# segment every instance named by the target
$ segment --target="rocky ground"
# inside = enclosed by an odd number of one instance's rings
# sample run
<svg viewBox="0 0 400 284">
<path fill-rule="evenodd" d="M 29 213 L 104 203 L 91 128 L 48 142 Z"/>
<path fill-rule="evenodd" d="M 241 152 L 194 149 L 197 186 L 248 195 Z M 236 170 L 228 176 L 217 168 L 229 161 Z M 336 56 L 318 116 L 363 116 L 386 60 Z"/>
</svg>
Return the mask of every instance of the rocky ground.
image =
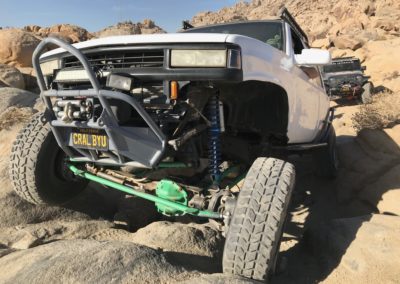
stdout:
<svg viewBox="0 0 400 284">
<path fill-rule="evenodd" d="M 0 131 L 0 229 L 0 283 L 38 283 L 58 281 L 68 283 L 107 282 L 168 283 L 180 281 L 206 283 L 252 283 L 248 280 L 221 275 L 221 257 L 224 239 L 207 224 L 196 224 L 189 218 L 182 218 L 173 222 L 158 215 L 152 205 L 102 187 L 92 185 L 76 199 L 61 207 L 34 206 L 22 200 L 14 194 L 7 178 L 8 157 L 12 141 L 23 124 L 19 120 L 25 120 L 33 112 L 28 103 L 25 108 L 12 108 L 9 100 L 1 105 L 11 111 Z M 351 116 L 357 111 L 358 106 L 337 107 L 335 126 L 338 136 L 338 145 L 341 165 L 338 178 L 334 181 L 321 179 L 314 176 L 311 160 L 307 157 L 291 157 L 292 161 L 296 166 L 298 178 L 290 213 L 290 221 L 286 226 L 280 253 L 280 272 L 272 279 L 272 283 L 312 283 L 316 282 L 337 283 L 396 283 L 400 277 L 398 267 L 400 263 L 400 217 L 400 166 L 400 125 L 384 130 L 364 130 L 357 137 L 351 125 Z"/>
<path fill-rule="evenodd" d="M 0 157 L 0 283 L 7 283 L 107 283 L 111 282 L 158 283 L 253 283 L 249 280 L 221 275 L 221 261 L 224 239 L 209 224 L 196 224 L 189 218 L 170 220 L 159 215 L 151 204 L 135 198 L 126 196 L 100 186 L 90 185 L 87 190 L 75 199 L 61 207 L 34 206 L 20 199 L 12 190 L 8 177 L 8 161 L 12 142 L 23 125 L 33 113 L 42 108 L 37 102 L 37 88 L 30 58 L 41 38 L 54 34 L 72 43 L 107 35 L 164 32 L 151 21 L 140 23 L 125 22 L 92 34 L 81 28 L 71 25 L 58 25 L 46 28 L 31 26 L 20 29 L 0 29 Z M 400 125 L 382 130 L 363 130 L 356 135 L 351 117 L 359 111 L 359 106 L 336 106 L 335 118 L 340 164 L 339 177 L 335 180 L 326 180 L 315 177 L 310 157 L 290 157 L 297 169 L 297 182 L 290 212 L 290 220 L 285 228 L 279 259 L 279 273 L 272 278 L 272 283 L 399 283 L 400 275 L 400 167 Z M 328 48 L 337 56 L 354 54 L 363 60 L 376 86 L 382 86 L 396 92 L 400 90 L 398 68 L 399 25 L 399 2 L 394 0 L 360 1 L 316 1 L 294 0 L 287 3 L 291 11 L 306 29 L 314 46 Z M 275 13 L 284 1 L 255 0 L 230 7 L 215 13 L 207 12 L 198 15 L 191 21 L 196 25 L 242 19 L 259 19 Z"/>
</svg>

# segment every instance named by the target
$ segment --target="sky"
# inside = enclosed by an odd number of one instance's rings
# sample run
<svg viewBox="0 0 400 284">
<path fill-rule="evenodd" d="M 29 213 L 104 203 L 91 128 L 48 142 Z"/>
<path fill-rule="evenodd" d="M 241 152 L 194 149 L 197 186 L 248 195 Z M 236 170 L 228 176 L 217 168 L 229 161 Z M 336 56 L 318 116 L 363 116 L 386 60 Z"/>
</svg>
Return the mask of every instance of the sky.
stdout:
<svg viewBox="0 0 400 284">
<path fill-rule="evenodd" d="M 227 6 L 235 4 L 239 0 L 126 0 L 38 0 L 34 1 L 30 0 L 0 0 L 0 27 L 22 27 L 28 25 L 50 26 L 56 24 L 67 23 L 77 25 L 87 29 L 88 31 L 93 32 L 122 21 L 130 20 L 133 22 L 138 22 L 148 18 L 154 20 L 156 24 L 163 28 L 168 32 L 174 32 L 181 28 L 181 24 L 182 20 L 190 20 L 196 13 L 204 11 L 215 11 Z"/>
</svg>

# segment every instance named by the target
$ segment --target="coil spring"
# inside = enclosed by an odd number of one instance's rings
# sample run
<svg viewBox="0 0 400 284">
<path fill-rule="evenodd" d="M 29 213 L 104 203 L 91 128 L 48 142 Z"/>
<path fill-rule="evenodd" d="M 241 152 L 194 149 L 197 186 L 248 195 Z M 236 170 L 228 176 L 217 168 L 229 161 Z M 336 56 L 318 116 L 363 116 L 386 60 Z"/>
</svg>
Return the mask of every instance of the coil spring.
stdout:
<svg viewBox="0 0 400 284">
<path fill-rule="evenodd" d="M 210 97 L 208 105 L 208 118 L 211 124 L 209 130 L 209 172 L 214 183 L 214 184 L 218 184 L 220 180 L 221 174 L 219 167 L 221 160 L 221 146 L 220 135 L 221 131 L 220 124 L 219 101 L 219 97 L 218 92 Z"/>
</svg>

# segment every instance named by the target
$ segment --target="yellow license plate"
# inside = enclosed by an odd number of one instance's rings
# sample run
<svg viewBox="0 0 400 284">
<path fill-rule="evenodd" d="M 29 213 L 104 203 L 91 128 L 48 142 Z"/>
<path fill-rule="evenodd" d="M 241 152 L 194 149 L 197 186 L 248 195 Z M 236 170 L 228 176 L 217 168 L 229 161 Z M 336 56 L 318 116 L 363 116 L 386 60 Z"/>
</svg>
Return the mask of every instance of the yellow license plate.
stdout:
<svg viewBox="0 0 400 284">
<path fill-rule="evenodd" d="M 74 147 L 87 149 L 104 150 L 108 150 L 109 146 L 109 143 L 107 135 L 102 131 L 97 129 L 80 129 L 76 130 L 71 133 L 71 138 L 72 144 Z"/>
</svg>

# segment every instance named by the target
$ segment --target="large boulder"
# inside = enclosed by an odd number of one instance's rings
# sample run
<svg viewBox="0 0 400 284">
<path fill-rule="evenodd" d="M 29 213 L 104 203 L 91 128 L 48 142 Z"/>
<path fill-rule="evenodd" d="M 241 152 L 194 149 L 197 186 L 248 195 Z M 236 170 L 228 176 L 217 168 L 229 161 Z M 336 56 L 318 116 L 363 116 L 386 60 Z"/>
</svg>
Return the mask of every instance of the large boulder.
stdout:
<svg viewBox="0 0 400 284">
<path fill-rule="evenodd" d="M 93 37 L 91 33 L 90 33 L 85 29 L 75 25 L 65 24 L 58 24 L 60 25 L 55 25 L 47 28 L 43 28 L 38 31 L 38 32 L 42 37 L 46 37 L 53 36 L 58 37 L 70 43 L 76 43 L 81 41 L 85 41 L 92 38 Z"/>
<path fill-rule="evenodd" d="M 0 232 L 0 244 L 6 245 L 10 248 L 17 249 L 26 249 L 61 239 L 65 240 L 76 239 L 85 239 L 92 238 L 91 236 L 97 233 L 113 227 L 113 223 L 101 220 L 87 220 L 67 221 L 58 220 L 54 221 L 47 221 L 36 224 L 22 224 L 18 226 L 3 227 Z M 52 210 L 52 208 L 48 207 L 42 209 Z M 52 212 L 56 212 L 58 208 L 54 208 Z M 107 240 L 116 240 L 114 239 L 104 239 Z M 126 231 L 122 231 L 123 234 Z"/>
<path fill-rule="evenodd" d="M 37 82 L 36 74 L 33 68 L 31 67 L 19 67 L 18 69 L 21 73 L 23 77 L 25 85 L 25 90 L 32 91 L 30 92 L 39 93 L 40 91 Z"/>
<path fill-rule="evenodd" d="M 131 22 L 123 22 L 117 24 L 113 26 L 110 26 L 99 31 L 95 33 L 95 36 L 100 38 L 103 37 L 113 36 L 122 35 L 128 35 L 139 34 L 141 33 L 140 28 L 138 25 Z"/>
<path fill-rule="evenodd" d="M 3 113 L 7 108 L 11 106 L 32 107 L 35 103 L 38 97 L 38 95 L 30 92 L 19 89 L 6 87 L 7 88 L 0 88 L 0 113 Z"/>
<path fill-rule="evenodd" d="M 22 89 L 25 89 L 25 82 L 24 77 L 20 71 L 16 68 L 5 64 L 0 64 L 0 82 L 4 83 L 4 85 L 11 87 Z"/>
<path fill-rule="evenodd" d="M 7 240 L 20 246 L 20 239 L 29 237 L 29 235 L 37 236 L 39 240 L 34 242 L 50 240 L 56 239 L 62 233 L 74 231 L 71 227 L 77 228 L 73 223 L 69 226 L 63 225 L 63 221 L 76 221 L 89 219 L 88 215 L 65 208 L 45 205 L 36 206 L 25 201 L 14 193 L 10 184 L 7 178 L 7 183 L 3 182 L 0 194 L 0 206 L 2 213 L 0 216 L 0 230 L 7 231 L 6 227 L 13 228 L 17 230 L 10 229 L 10 235 L 0 240 L 0 243 Z M 54 226 L 47 223 L 45 230 L 49 230 L 45 238 L 35 231 L 37 227 L 33 225 L 26 227 L 27 224 L 34 224 L 39 223 L 44 224 L 52 220 L 56 220 Z M 0 172 L 4 178 L 8 176 L 7 165 L 1 161 L 5 158 L 9 159 L 9 150 L 4 155 L 0 155 Z M 10 149 L 17 133 L 9 131 L 5 133 L 4 129 L 1 135 L 9 134 L 6 138 Z M 0 136 L 0 142 L 6 145 L 5 141 Z M 60 227 L 65 229 L 58 231 Z M 10 135 L 14 133 L 14 137 Z M 54 232 L 55 236 L 51 233 Z"/>
<path fill-rule="evenodd" d="M 400 44 L 400 39 L 398 36 L 396 39 L 392 39 L 383 41 L 371 41 L 366 44 L 363 48 L 367 54 L 366 58 L 365 63 L 367 67 L 366 74 L 371 76 L 371 80 L 373 81 L 376 86 L 382 85 L 390 89 L 395 92 L 400 92 L 400 79 L 399 70 L 400 54 L 398 48 Z"/>
<path fill-rule="evenodd" d="M 147 19 L 142 22 L 134 23 L 130 21 L 121 22 L 113 26 L 110 26 L 95 33 L 95 36 L 100 38 L 103 37 L 122 35 L 146 34 L 163 33 L 166 32 L 151 20 Z"/>
<path fill-rule="evenodd" d="M 18 67 L 32 67 L 32 56 L 33 52 L 41 40 L 31 33 L 17 29 L 4 29 L 0 31 L 0 64 L 7 64 Z"/>
<path fill-rule="evenodd" d="M 321 48 L 326 49 L 330 47 L 331 43 L 329 39 L 330 38 L 321 38 L 323 39 L 318 39 L 312 42 L 311 46 L 314 48 Z"/>
<path fill-rule="evenodd" d="M 149 19 L 146 19 L 142 21 L 144 22 L 138 23 L 142 34 L 148 34 L 161 33 L 165 33 L 165 31 L 161 28 L 159 26 L 155 25 L 154 21 L 153 21 Z"/>
<path fill-rule="evenodd" d="M 109 283 L 113 282 L 122 283 L 164 283 L 168 281 L 172 282 L 185 279 L 188 273 L 181 267 L 170 264 L 162 253 L 147 247 L 125 242 L 101 242 L 93 240 L 72 240 L 70 241 L 59 241 L 29 249 L 12 252 L 0 258 L 0 266 L 1 282 L 6 283 Z"/>
<path fill-rule="evenodd" d="M 366 209 L 378 211 L 379 206 L 381 212 L 390 212 L 394 209 L 386 210 L 383 205 L 378 205 L 383 194 L 390 191 L 394 192 L 400 188 L 400 180 L 396 178 L 399 174 L 399 170 L 397 167 L 400 156 L 400 139 L 398 136 L 400 132 L 400 128 L 394 127 L 393 129 L 384 131 L 380 130 L 366 129 L 362 130 L 355 139 L 356 144 L 351 140 L 346 143 L 338 145 L 339 158 L 341 167 L 338 178 L 336 181 L 336 189 L 337 199 L 343 206 L 345 212 L 345 216 L 353 216 L 358 215 L 363 212 L 368 212 Z M 338 127 L 338 133 L 347 135 L 349 132 L 344 132 Z"/>
<path fill-rule="evenodd" d="M 345 35 L 341 35 L 333 39 L 333 43 L 336 48 L 343 49 L 347 49 L 356 50 L 362 47 L 362 42 L 356 38 Z"/>
<path fill-rule="evenodd" d="M 36 33 L 40 31 L 39 30 L 42 28 L 40 26 L 36 25 L 27 25 L 29 26 L 25 26 L 23 29 L 28 32 Z"/>
<path fill-rule="evenodd" d="M 180 252 L 186 254 L 213 257 L 220 255 L 222 252 L 223 240 L 221 234 L 215 230 L 209 227 L 203 225 L 191 224 L 174 223 L 163 221 L 155 222 L 139 230 L 133 235 L 132 240 L 133 242 L 155 248 L 160 248 L 166 251 Z"/>
<path fill-rule="evenodd" d="M 385 129 L 384 131 L 370 130 L 364 130 L 360 132 L 359 137 L 363 142 L 362 147 L 372 149 L 371 153 L 380 160 L 375 162 L 376 164 L 380 163 L 386 158 L 386 166 L 381 167 L 375 178 L 366 184 L 358 194 L 358 199 L 371 208 L 375 208 L 380 213 L 400 216 L 400 167 L 399 163 L 400 157 L 400 124 L 390 129 Z M 374 163 L 374 161 L 371 159 L 370 163 Z M 376 153 L 383 153 L 380 155 Z"/>
<path fill-rule="evenodd" d="M 59 24 L 49 27 L 42 27 L 34 25 L 26 26 L 25 25 L 24 30 L 33 33 L 38 36 L 42 38 L 52 36 L 57 37 L 70 43 L 76 43 L 81 41 L 85 41 L 92 38 L 93 35 L 83 28 L 75 25 L 67 24 Z"/>
</svg>

